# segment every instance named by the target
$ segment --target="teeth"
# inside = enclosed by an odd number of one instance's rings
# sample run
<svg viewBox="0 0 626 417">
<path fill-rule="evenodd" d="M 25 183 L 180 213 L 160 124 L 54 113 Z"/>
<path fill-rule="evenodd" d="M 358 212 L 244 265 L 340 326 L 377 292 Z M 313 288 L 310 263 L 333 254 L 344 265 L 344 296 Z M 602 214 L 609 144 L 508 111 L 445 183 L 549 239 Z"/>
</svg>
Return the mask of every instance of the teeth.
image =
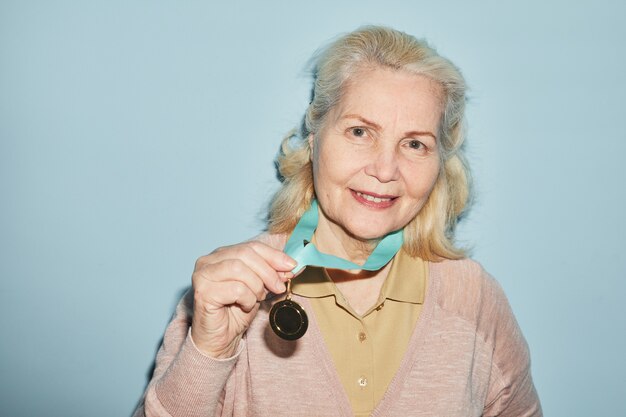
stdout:
<svg viewBox="0 0 626 417">
<path fill-rule="evenodd" d="M 376 197 L 362 193 L 357 191 L 356 194 L 369 201 L 377 203 L 386 202 L 391 200 L 391 198 L 382 198 Z"/>
</svg>

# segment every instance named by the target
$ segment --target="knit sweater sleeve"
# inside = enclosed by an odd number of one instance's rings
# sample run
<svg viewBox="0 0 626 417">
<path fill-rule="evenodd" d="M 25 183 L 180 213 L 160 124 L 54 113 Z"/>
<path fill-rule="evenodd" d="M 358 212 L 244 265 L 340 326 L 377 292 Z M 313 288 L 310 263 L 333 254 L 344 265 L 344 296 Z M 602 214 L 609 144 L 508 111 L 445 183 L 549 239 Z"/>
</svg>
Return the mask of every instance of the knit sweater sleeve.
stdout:
<svg viewBox="0 0 626 417">
<path fill-rule="evenodd" d="M 194 344 L 190 332 L 193 308 L 193 291 L 189 290 L 180 301 L 173 318 L 166 330 L 162 344 L 157 354 L 155 368 L 152 378 L 133 417 L 173 417 L 220 416 L 229 414 L 231 407 L 223 405 L 226 384 L 234 368 L 246 347 L 245 337 L 241 340 L 236 354 L 231 358 L 221 360 L 208 357 L 199 351 Z M 277 249 L 282 249 L 286 241 L 286 235 L 263 233 L 251 239 L 260 241 Z"/>
<path fill-rule="evenodd" d="M 231 358 L 221 360 L 210 358 L 199 351 L 194 344 L 190 334 L 191 317 L 193 298 L 193 291 L 188 291 L 178 304 L 174 317 L 167 327 L 162 344 L 157 354 L 154 373 L 141 402 L 132 417 L 170 417 L 181 416 L 190 417 L 203 416 L 203 417 L 220 415 L 223 390 L 230 374 L 244 346 L 245 341 L 241 342 L 237 354 Z"/>
<path fill-rule="evenodd" d="M 489 291 L 493 294 L 489 298 L 493 301 L 486 307 L 485 316 L 491 323 L 488 327 L 493 344 L 493 357 L 489 387 L 483 417 L 541 417 L 542 413 L 540 402 L 531 377 L 529 349 L 505 295 L 499 284 L 488 275 Z"/>
</svg>

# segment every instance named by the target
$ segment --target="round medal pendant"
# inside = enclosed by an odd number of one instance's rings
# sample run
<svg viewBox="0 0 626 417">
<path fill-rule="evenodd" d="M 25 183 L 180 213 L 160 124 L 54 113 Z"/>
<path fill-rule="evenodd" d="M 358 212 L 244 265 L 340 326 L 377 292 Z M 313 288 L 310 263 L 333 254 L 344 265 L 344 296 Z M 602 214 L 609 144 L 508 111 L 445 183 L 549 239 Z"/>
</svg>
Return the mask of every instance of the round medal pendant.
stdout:
<svg viewBox="0 0 626 417">
<path fill-rule="evenodd" d="M 270 324 L 274 333 L 283 339 L 292 341 L 300 338 L 306 333 L 308 326 L 308 318 L 304 309 L 297 303 L 288 298 L 277 303 L 272 306 L 269 315 Z"/>
</svg>

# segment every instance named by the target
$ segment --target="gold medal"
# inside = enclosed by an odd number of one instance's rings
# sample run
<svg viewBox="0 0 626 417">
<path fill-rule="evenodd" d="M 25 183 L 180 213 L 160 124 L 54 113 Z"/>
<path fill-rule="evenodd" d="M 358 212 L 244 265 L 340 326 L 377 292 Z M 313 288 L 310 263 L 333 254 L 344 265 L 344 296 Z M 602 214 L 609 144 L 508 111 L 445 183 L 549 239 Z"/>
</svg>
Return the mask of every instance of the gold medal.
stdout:
<svg viewBox="0 0 626 417">
<path fill-rule="evenodd" d="M 316 249 L 314 244 L 309 244 L 318 225 L 319 216 L 317 202 L 313 200 L 308 210 L 302 215 L 285 246 L 285 252 L 297 261 L 297 265 L 292 271 L 295 275 L 305 267 L 309 265 L 337 269 L 351 269 L 378 270 L 389 262 L 402 246 L 403 242 L 403 231 L 399 230 L 389 233 L 381 240 L 362 266 L 341 258 L 320 252 Z M 289 280 L 286 290 L 287 294 L 285 299 L 274 304 L 270 310 L 269 321 L 274 332 L 283 339 L 292 341 L 301 338 L 308 329 L 308 319 L 305 310 L 297 303 L 291 300 L 291 284 Z"/>
<path fill-rule="evenodd" d="M 291 341 L 296 340 L 303 336 L 306 332 L 308 327 L 308 318 L 304 309 L 296 302 L 291 300 L 291 280 L 287 282 L 287 295 L 285 299 L 274 304 L 271 309 L 269 315 L 270 324 L 274 333 L 283 339 Z"/>
</svg>

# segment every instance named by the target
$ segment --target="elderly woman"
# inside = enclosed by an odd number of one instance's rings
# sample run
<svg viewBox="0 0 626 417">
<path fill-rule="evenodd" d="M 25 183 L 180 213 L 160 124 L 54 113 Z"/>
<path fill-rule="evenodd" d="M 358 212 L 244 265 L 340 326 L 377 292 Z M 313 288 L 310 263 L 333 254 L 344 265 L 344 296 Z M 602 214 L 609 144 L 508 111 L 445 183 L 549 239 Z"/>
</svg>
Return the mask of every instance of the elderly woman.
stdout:
<svg viewBox="0 0 626 417">
<path fill-rule="evenodd" d="M 420 40 L 388 28 L 366 27 L 339 38 L 315 58 L 313 99 L 307 111 L 300 135 L 291 135 L 284 140 L 278 162 L 283 185 L 272 201 L 268 217 L 268 233 L 251 241 L 218 249 L 197 261 L 191 290 L 180 302 L 157 356 L 155 372 L 135 416 L 540 416 L 542 411 L 531 379 L 528 348 L 500 286 L 476 263 L 466 258 L 451 240 L 455 222 L 466 206 L 469 194 L 468 172 L 463 159 L 465 83 L 457 68 Z"/>
</svg>

